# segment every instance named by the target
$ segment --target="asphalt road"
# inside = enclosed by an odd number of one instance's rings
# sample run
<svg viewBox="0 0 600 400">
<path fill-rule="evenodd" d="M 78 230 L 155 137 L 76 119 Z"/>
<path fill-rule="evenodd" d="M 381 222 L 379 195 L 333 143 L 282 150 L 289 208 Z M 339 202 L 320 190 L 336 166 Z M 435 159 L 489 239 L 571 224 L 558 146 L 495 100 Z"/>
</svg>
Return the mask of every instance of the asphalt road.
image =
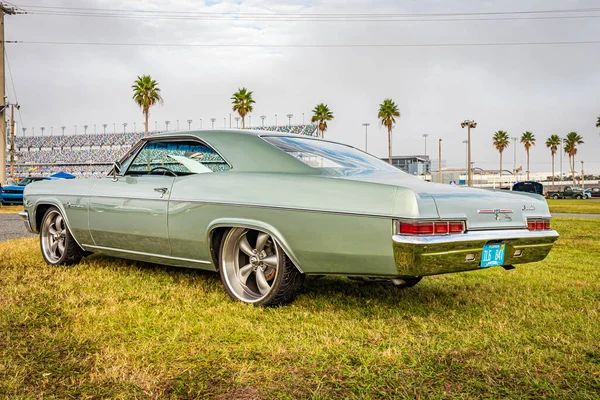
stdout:
<svg viewBox="0 0 600 400">
<path fill-rule="evenodd" d="M 0 214 L 0 242 L 3 241 L 19 238 L 31 237 L 36 235 L 28 233 L 24 225 L 22 218 L 15 214 Z"/>
</svg>

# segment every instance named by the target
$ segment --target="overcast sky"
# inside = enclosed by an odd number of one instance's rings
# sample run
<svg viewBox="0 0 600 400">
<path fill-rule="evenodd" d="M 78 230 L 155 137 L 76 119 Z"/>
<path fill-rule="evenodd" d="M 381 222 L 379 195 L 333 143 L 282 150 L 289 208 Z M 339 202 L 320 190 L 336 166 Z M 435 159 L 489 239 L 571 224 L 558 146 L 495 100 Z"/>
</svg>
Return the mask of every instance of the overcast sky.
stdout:
<svg viewBox="0 0 600 400">
<path fill-rule="evenodd" d="M 121 46 L 6 44 L 24 126 L 39 134 L 41 125 L 57 133 L 66 124 L 68 133 L 81 132 L 85 123 L 101 132 L 103 122 L 122 130 L 123 121 L 142 130 L 143 116 L 131 99 L 131 85 L 138 74 L 150 74 L 161 86 L 165 104 L 151 110 L 150 120 L 164 127 L 164 120 L 172 121 L 170 127 L 186 128 L 189 118 L 198 129 L 200 117 L 206 129 L 212 116 L 217 118 L 216 127 L 221 127 L 231 111 L 230 95 L 242 85 L 253 91 L 256 103 L 252 118 L 253 125 L 259 125 L 261 115 L 267 115 L 266 124 L 287 123 L 286 113 L 295 114 L 291 123 L 302 123 L 302 112 L 308 122 L 312 108 L 321 101 L 329 105 L 335 116 L 325 137 L 364 149 L 364 122 L 371 123 L 368 133 L 368 151 L 380 157 L 387 154 L 386 130 L 377 123 L 378 105 L 388 96 L 398 104 L 402 115 L 394 130 L 393 151 L 395 155 L 424 154 L 424 133 L 429 133 L 427 153 L 437 159 L 437 138 L 443 138 L 443 158 L 448 168 L 464 166 L 466 130 L 459 128 L 463 119 L 475 119 L 479 126 L 472 132 L 473 158 L 477 167 L 498 168 L 498 153 L 491 144 L 494 131 L 503 130 L 516 137 L 526 130 L 534 132 L 539 143 L 531 150 L 532 172 L 550 171 L 550 151 L 543 146 L 548 135 L 576 131 L 585 138 L 576 160 L 586 160 L 586 171 L 600 172 L 600 129 L 594 127 L 600 112 L 600 44 L 522 46 L 305 48 L 289 47 L 274 48 Z M 136 19 L 35 15 L 6 16 L 6 40 L 71 42 L 237 44 L 420 44 L 578 41 L 600 40 L 600 18 L 397 22 L 216 21 L 143 18 Z M 598 0 L 513 0 L 493 1 L 395 0 L 272 1 L 120 0 L 12 0 L 16 6 L 48 6 L 219 13 L 303 13 L 307 14 L 452 13 L 567 9 L 600 7 Z M 513 169 L 513 144 L 504 156 L 506 169 Z M 525 150 L 518 144 L 516 165 L 525 165 Z M 600 15 L 595 13 L 569 15 Z"/>
</svg>

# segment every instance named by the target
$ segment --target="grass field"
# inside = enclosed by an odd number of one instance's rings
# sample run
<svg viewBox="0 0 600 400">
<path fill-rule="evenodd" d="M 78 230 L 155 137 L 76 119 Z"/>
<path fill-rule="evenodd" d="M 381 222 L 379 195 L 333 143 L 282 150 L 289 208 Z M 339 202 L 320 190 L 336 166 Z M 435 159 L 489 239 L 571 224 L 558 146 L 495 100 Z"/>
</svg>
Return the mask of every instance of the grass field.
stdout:
<svg viewBox="0 0 600 400">
<path fill-rule="evenodd" d="M 45 266 L 34 239 L 0 242 L 0 397 L 41 398 L 197 398 L 238 399 L 307 398 L 523 398 L 598 399 L 600 392 L 600 220 L 555 218 L 553 225 L 562 236 L 547 260 L 508 271 L 499 268 L 426 278 L 413 289 L 399 290 L 393 287 L 332 278 L 311 281 L 293 305 L 275 309 L 261 309 L 229 301 L 216 275 L 92 256 L 73 268 Z"/>
<path fill-rule="evenodd" d="M 557 200 L 549 199 L 547 200 L 551 213 L 563 213 L 586 214 L 600 214 L 600 201 L 595 201 L 591 199 L 584 200 L 568 199 L 559 199 Z"/>
<path fill-rule="evenodd" d="M 22 205 L 9 205 L 11 206 L 5 205 L 0 205 L 0 214 L 12 213 L 16 213 L 24 209 Z"/>
</svg>

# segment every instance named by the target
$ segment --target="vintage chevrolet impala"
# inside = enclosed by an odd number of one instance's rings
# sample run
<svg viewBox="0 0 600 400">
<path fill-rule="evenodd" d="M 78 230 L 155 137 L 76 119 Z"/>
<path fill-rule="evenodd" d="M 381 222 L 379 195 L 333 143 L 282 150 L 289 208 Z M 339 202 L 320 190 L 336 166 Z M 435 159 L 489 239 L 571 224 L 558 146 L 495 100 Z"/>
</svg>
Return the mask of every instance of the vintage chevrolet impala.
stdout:
<svg viewBox="0 0 600 400">
<path fill-rule="evenodd" d="M 539 195 L 461 187 L 424 182 L 350 146 L 308 137 L 254 131 L 224 130 L 190 132 L 155 135 L 141 140 L 119 161 L 106 178 L 39 182 L 26 186 L 23 216 L 28 229 L 39 234 L 42 255 L 49 265 L 70 265 L 78 263 L 85 254 L 94 253 L 170 265 L 218 271 L 227 292 L 234 300 L 261 305 L 276 305 L 291 301 L 306 275 L 333 275 L 388 280 L 401 287 L 414 286 L 424 276 L 499 266 L 509 269 L 518 264 L 544 260 L 559 235 L 550 226 L 550 214 L 545 200 Z"/>
</svg>

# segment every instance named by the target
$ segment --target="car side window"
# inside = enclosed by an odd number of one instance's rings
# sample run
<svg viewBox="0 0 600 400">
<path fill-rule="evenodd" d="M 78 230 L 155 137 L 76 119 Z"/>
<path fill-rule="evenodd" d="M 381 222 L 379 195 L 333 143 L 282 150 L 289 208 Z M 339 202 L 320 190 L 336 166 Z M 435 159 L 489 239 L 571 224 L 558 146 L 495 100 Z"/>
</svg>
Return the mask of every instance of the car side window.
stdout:
<svg viewBox="0 0 600 400">
<path fill-rule="evenodd" d="M 193 141 L 152 141 L 147 143 L 138 153 L 128 169 L 126 175 L 155 174 L 161 175 L 171 172 L 177 175 L 182 175 L 228 171 L 231 167 L 215 150 L 199 142 Z"/>
</svg>

